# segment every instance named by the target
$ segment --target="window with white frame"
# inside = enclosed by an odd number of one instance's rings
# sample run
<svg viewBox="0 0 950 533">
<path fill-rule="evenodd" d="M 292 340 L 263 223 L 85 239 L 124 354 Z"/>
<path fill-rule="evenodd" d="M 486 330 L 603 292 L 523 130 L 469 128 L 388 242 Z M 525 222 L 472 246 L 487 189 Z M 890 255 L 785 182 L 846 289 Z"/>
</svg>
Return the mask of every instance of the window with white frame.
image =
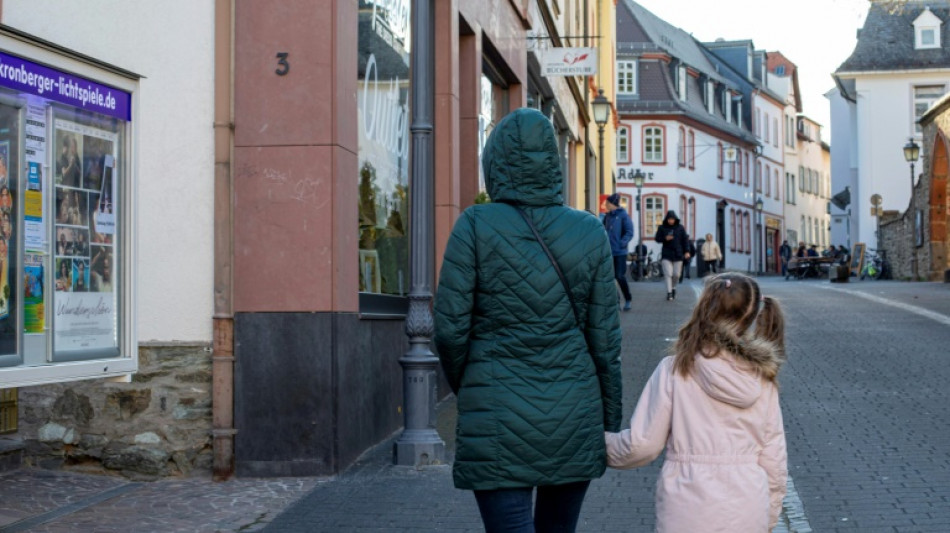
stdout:
<svg viewBox="0 0 950 533">
<path fill-rule="evenodd" d="M 729 90 L 724 87 L 721 96 L 721 100 L 720 104 L 726 121 L 731 121 L 731 108 L 729 105 Z"/>
<path fill-rule="evenodd" d="M 801 215 L 801 220 L 800 225 L 801 231 L 800 236 L 800 240 L 807 243 L 808 239 L 807 233 L 808 229 L 808 225 L 807 224 L 805 215 Z"/>
<path fill-rule="evenodd" d="M 771 172 L 771 168 L 767 163 L 765 166 L 765 173 L 762 177 L 762 181 L 764 182 L 764 193 L 766 197 L 771 196 L 771 187 L 770 182 Z"/>
<path fill-rule="evenodd" d="M 795 174 L 786 171 L 786 203 L 794 205 L 795 203 Z"/>
<path fill-rule="evenodd" d="M 780 183 L 779 170 L 776 168 L 774 171 L 774 198 L 778 200 L 780 197 Z"/>
<path fill-rule="evenodd" d="M 778 125 L 777 118 L 773 116 L 773 146 L 776 147 L 778 146 L 779 135 L 778 134 Z"/>
<path fill-rule="evenodd" d="M 637 94 L 637 61 L 618 61 L 617 66 L 617 90 L 618 94 Z"/>
<path fill-rule="evenodd" d="M 740 126 L 742 126 L 743 108 L 742 101 L 741 97 L 736 100 L 736 119 L 735 123 Z"/>
<path fill-rule="evenodd" d="M 648 195 L 644 197 L 644 222 L 646 226 L 643 233 L 646 235 L 654 235 L 657 229 L 663 222 L 663 218 L 665 214 L 665 199 L 660 196 Z"/>
<path fill-rule="evenodd" d="M 617 133 L 617 156 L 618 162 L 626 163 L 630 162 L 629 144 L 630 142 L 629 127 L 619 127 Z"/>
<path fill-rule="evenodd" d="M 715 105 L 715 82 L 709 80 L 706 85 L 707 96 L 706 100 L 707 106 L 707 110 L 710 114 L 714 113 Z"/>
<path fill-rule="evenodd" d="M 799 165 L 799 191 L 801 192 L 805 192 L 805 170 L 804 166 Z"/>
<path fill-rule="evenodd" d="M 664 162 L 663 133 L 663 128 L 656 126 L 644 127 L 643 134 L 643 161 L 651 163 L 660 163 Z"/>
<path fill-rule="evenodd" d="M 767 112 L 763 112 L 763 117 L 764 123 L 762 124 L 763 132 L 763 139 L 765 143 L 770 143 L 770 138 L 769 131 L 770 133 L 769 122 L 769 115 Z"/>
<path fill-rule="evenodd" d="M 757 107 L 755 110 L 754 123 L 754 130 L 757 137 L 761 138 L 761 109 Z"/>
<path fill-rule="evenodd" d="M 920 135 L 922 131 L 921 127 L 918 121 L 921 117 L 936 101 L 942 97 L 945 92 L 945 86 L 941 85 L 935 85 L 931 86 L 914 86 L 914 104 L 913 130 L 916 135 Z"/>
<path fill-rule="evenodd" d="M 923 49 L 940 48 L 941 44 L 940 31 L 943 21 L 926 7 L 920 15 L 915 19 L 913 23 L 915 30 L 915 49 Z"/>
</svg>

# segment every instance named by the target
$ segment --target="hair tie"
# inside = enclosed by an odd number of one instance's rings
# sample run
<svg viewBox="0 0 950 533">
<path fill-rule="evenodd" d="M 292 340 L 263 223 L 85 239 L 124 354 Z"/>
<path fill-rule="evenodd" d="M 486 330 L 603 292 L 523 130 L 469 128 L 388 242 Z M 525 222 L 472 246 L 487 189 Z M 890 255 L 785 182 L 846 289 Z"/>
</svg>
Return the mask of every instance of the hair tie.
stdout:
<svg viewBox="0 0 950 533">
<path fill-rule="evenodd" d="M 728 288 L 726 289 L 731 288 L 731 279 L 726 279 L 725 282 L 725 287 Z"/>
</svg>

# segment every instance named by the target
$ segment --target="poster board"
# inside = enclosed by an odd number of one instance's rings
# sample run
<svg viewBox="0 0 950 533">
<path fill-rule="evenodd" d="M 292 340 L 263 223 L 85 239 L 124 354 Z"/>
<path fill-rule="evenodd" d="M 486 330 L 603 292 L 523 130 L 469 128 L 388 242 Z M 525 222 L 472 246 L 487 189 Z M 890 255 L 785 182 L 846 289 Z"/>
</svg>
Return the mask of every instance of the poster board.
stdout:
<svg viewBox="0 0 950 533">
<path fill-rule="evenodd" d="M 852 275 L 859 276 L 863 267 L 866 244 L 864 243 L 856 243 L 852 250 L 850 270 Z"/>
</svg>

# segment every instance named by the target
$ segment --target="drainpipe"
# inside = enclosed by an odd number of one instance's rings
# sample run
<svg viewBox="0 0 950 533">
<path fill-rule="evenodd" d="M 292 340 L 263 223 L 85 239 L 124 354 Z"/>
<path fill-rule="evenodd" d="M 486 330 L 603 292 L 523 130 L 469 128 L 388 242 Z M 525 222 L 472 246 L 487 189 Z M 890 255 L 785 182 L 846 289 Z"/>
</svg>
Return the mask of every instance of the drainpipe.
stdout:
<svg viewBox="0 0 950 533">
<path fill-rule="evenodd" d="M 214 255 L 214 298 L 212 371 L 213 475 L 214 481 L 226 481 L 234 472 L 234 357 L 232 289 L 233 241 L 232 236 L 233 222 L 233 188 L 231 168 L 233 140 L 233 70 L 234 0 L 215 0 L 214 58 L 215 62 L 214 97 Z"/>
</svg>

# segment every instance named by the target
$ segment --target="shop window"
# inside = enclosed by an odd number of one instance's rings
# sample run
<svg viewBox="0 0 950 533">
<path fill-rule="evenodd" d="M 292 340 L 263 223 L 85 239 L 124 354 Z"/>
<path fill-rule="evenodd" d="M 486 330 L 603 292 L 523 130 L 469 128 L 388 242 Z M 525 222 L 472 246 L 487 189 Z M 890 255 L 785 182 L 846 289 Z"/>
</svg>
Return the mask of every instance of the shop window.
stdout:
<svg viewBox="0 0 950 533">
<path fill-rule="evenodd" d="M 12 44 L 20 53 L 34 50 L 43 56 L 43 63 L 0 51 L 0 140 L 0 368 L 0 387 L 54 382 L 84 378 L 126 375 L 137 370 L 137 343 L 133 336 L 134 315 L 131 276 L 131 216 L 129 203 L 133 187 L 131 152 L 132 97 L 138 76 L 120 73 L 90 59 L 79 61 L 68 51 L 16 41 Z M 57 64 L 70 65 L 60 70 Z"/>
<path fill-rule="evenodd" d="M 645 238 L 655 235 L 657 229 L 663 222 L 663 218 L 666 212 L 665 207 L 665 198 L 657 195 L 646 195 L 644 198 L 644 222 L 646 227 L 643 233 Z"/>
<path fill-rule="evenodd" d="M 384 295 L 395 297 L 405 296 L 409 290 L 409 144 L 409 105 L 410 87 L 408 26 L 409 8 L 402 10 L 373 9 L 371 14 L 372 20 L 360 18 L 358 34 L 358 87 L 357 94 L 359 159 L 356 169 L 355 185 L 358 189 L 359 221 L 359 270 L 360 312 L 365 313 L 379 312 L 384 302 L 403 301 L 378 297 Z M 383 39 L 377 28 L 388 28 L 394 30 Z"/>
</svg>

